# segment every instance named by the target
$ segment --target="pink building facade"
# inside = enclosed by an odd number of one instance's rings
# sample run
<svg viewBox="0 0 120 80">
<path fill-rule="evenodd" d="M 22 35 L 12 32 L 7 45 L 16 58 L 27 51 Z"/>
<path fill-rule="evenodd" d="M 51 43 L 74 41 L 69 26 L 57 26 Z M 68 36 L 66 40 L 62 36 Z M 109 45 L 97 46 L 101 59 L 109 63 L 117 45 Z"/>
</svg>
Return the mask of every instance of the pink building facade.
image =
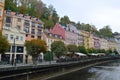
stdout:
<svg viewBox="0 0 120 80">
<path fill-rule="evenodd" d="M 95 37 L 94 35 L 94 48 L 96 49 L 100 49 L 100 41 L 99 37 Z"/>
</svg>

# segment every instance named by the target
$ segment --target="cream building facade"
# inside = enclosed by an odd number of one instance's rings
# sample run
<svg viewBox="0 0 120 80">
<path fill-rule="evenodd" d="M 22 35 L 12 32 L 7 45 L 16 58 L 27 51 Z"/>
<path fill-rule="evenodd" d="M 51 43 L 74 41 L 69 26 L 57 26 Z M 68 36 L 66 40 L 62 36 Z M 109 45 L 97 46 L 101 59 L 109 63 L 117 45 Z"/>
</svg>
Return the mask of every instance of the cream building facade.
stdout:
<svg viewBox="0 0 120 80">
<path fill-rule="evenodd" d="M 107 40 L 103 38 L 100 38 L 100 49 L 103 49 L 108 50 L 109 48 L 109 44 Z"/>
<path fill-rule="evenodd" d="M 3 30 L 2 33 L 7 39 L 8 40 L 10 45 L 9 49 L 6 53 L 6 54 L 1 55 L 1 61 L 6 63 L 10 63 L 14 60 L 16 59 L 16 62 L 19 63 L 25 63 L 25 60 L 26 54 L 24 45 L 25 41 L 25 32 L 20 30 L 15 27 L 11 27 L 9 28 L 5 26 L 3 26 Z"/>
<path fill-rule="evenodd" d="M 12 53 L 15 53 L 16 54 L 16 56 L 13 54 L 13 56 L 15 56 L 14 58 L 16 58 L 18 63 L 19 62 L 19 63 L 24 63 L 26 59 L 28 59 L 31 60 L 31 57 L 26 55 L 27 54 L 24 47 L 24 43 L 25 43 L 25 41 L 29 41 L 33 39 L 41 39 L 42 33 L 43 33 L 43 22 L 39 18 L 36 18 L 28 15 L 26 14 L 21 14 L 17 12 L 11 12 L 10 10 L 6 10 L 6 11 L 4 11 L 3 31 L 2 32 L 4 36 L 8 36 L 8 40 L 9 40 L 9 42 L 11 45 L 9 52 L 6 53 L 6 55 L 2 56 L 1 59 L 2 61 L 7 61 L 7 63 L 10 63 L 11 60 L 13 60 L 13 57 L 11 56 Z M 13 47 L 14 39 L 15 39 L 15 45 L 17 46 L 15 47 L 15 51 L 13 51 L 14 50 L 14 46 Z M 21 48 L 22 49 L 22 52 L 16 51 L 16 50 L 18 50 L 18 48 Z M 7 56 L 8 58 L 5 58 L 8 59 L 8 60 L 3 59 L 3 57 Z M 21 54 L 21 55 L 18 55 L 18 54 Z M 13 37 L 14 39 L 12 39 Z M 11 40 L 9 40 L 10 38 Z M 10 60 L 9 62 L 8 60 Z M 20 39 L 20 40 L 17 39 Z M 16 33 L 16 32 L 18 32 Z M 23 33 L 25 33 L 23 34 Z M 7 54 L 9 54 L 7 55 Z M 21 36 L 21 37 L 20 36 Z M 21 41 L 20 41 L 21 40 Z M 21 45 L 21 46 L 20 45 Z M 18 47 L 17 47 L 18 46 Z M 20 46 L 20 47 L 19 46 Z M 13 49 L 13 50 L 12 49 Z M 31 61 L 30 62 L 31 62 Z"/>
<path fill-rule="evenodd" d="M 55 34 L 50 33 L 48 30 L 44 30 L 42 37 L 42 39 L 46 42 L 48 50 L 51 51 L 51 44 L 55 41 L 60 41 L 65 42 L 64 38 L 62 36 Z"/>
</svg>

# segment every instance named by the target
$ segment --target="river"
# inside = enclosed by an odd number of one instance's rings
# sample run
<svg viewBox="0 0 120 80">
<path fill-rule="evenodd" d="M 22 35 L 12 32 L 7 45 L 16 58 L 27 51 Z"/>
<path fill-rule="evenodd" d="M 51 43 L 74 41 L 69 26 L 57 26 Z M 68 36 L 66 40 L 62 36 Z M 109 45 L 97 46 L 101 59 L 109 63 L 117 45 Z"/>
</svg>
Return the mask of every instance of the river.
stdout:
<svg viewBox="0 0 120 80">
<path fill-rule="evenodd" d="M 91 67 L 82 71 L 78 71 L 71 73 L 68 74 L 63 76 L 57 77 L 53 79 L 49 79 L 52 80 L 120 80 L 120 60 L 115 60 L 117 61 L 112 61 L 114 62 L 104 64 Z"/>
</svg>

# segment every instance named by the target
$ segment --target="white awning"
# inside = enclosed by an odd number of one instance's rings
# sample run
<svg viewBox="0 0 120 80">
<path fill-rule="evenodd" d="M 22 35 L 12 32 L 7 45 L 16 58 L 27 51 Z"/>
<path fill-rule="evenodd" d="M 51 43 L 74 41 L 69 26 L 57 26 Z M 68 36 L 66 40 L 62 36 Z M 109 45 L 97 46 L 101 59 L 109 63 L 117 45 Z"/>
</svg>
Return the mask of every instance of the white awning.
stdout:
<svg viewBox="0 0 120 80">
<path fill-rule="evenodd" d="M 80 53 L 74 53 L 80 56 L 88 56 L 86 54 Z"/>
</svg>

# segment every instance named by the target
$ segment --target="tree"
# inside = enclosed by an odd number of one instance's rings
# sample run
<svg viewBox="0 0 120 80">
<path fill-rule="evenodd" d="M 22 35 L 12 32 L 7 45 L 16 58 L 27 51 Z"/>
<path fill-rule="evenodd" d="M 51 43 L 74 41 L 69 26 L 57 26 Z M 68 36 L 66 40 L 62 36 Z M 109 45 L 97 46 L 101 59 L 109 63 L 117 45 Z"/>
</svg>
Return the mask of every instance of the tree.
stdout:
<svg viewBox="0 0 120 80">
<path fill-rule="evenodd" d="M 74 53 L 78 51 L 78 49 L 76 45 L 70 44 L 67 46 L 68 51 L 72 53 L 71 56 L 71 58 L 74 54 Z"/>
<path fill-rule="evenodd" d="M 90 48 L 86 50 L 88 51 L 86 52 L 91 53 L 95 53 L 95 49 L 91 48 Z"/>
<path fill-rule="evenodd" d="M 5 10 L 8 10 L 17 11 L 17 7 L 13 0 L 5 0 Z"/>
<path fill-rule="evenodd" d="M 42 52 L 45 53 L 47 51 L 47 47 L 45 41 L 38 39 L 33 39 L 35 40 L 27 41 L 26 40 L 25 44 L 28 55 L 31 55 L 32 56 L 33 64 L 37 64 L 36 61 L 37 63 L 37 59 L 38 55 Z"/>
<path fill-rule="evenodd" d="M 1 31 L 0 33 L 0 54 L 4 54 L 7 50 L 9 48 L 9 44 L 7 40 L 4 36 L 3 37 Z"/>
<path fill-rule="evenodd" d="M 105 37 L 113 37 L 112 32 L 112 30 L 108 25 L 103 28 L 99 30 L 100 34 L 104 36 Z"/>
<path fill-rule="evenodd" d="M 60 19 L 60 23 L 65 26 L 67 26 L 68 23 L 69 25 L 70 21 L 70 20 L 68 16 L 65 16 Z"/>
<path fill-rule="evenodd" d="M 85 47 L 83 46 L 78 46 L 78 50 L 80 53 L 84 53 L 87 54 L 87 51 Z"/>
<path fill-rule="evenodd" d="M 67 49 L 65 45 L 62 41 L 54 41 L 51 45 L 51 51 L 55 54 L 57 58 L 59 58 L 66 53 L 67 53 Z"/>
<path fill-rule="evenodd" d="M 18 12 L 22 13 L 23 14 L 28 14 L 28 7 L 27 9 L 26 5 L 22 5 L 24 6 L 19 6 L 18 8 Z"/>
<path fill-rule="evenodd" d="M 110 49 L 108 49 L 107 51 L 106 49 L 106 54 L 109 55 L 113 53 L 114 52 Z"/>
<path fill-rule="evenodd" d="M 45 24 L 44 25 L 46 29 L 49 29 L 53 27 L 54 25 L 53 21 L 51 20 L 43 19 L 43 21 Z"/>
</svg>

